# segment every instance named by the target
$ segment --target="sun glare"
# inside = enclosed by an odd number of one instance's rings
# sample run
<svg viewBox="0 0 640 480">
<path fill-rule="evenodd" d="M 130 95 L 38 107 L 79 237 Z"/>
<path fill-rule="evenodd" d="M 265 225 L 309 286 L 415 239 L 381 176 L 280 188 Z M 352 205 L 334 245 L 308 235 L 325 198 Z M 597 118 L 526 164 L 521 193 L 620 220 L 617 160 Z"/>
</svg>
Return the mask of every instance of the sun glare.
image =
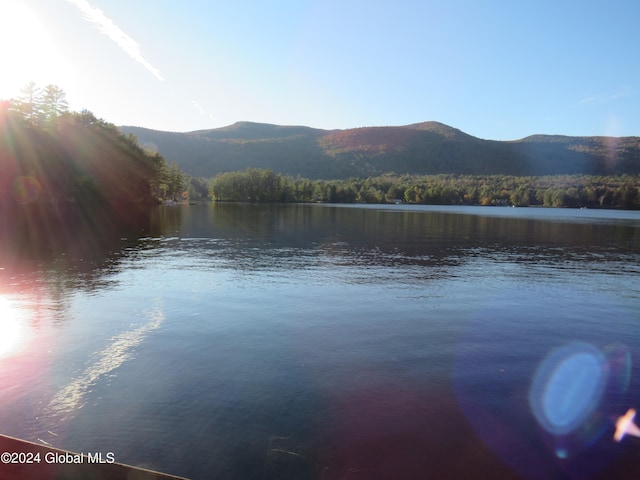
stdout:
<svg viewBox="0 0 640 480">
<path fill-rule="evenodd" d="M 40 86 L 51 83 L 58 83 L 62 66 L 59 57 L 43 23 L 36 13 L 21 0 L 1 0 L 0 5 L 0 72 L 0 100 L 17 96 L 22 88 L 32 80 Z"/>
<path fill-rule="evenodd" d="M 0 297 L 0 358 L 1 358 L 13 352 L 17 349 L 23 338 L 23 326 L 20 321 L 17 309 L 13 305 L 10 300 Z"/>
</svg>

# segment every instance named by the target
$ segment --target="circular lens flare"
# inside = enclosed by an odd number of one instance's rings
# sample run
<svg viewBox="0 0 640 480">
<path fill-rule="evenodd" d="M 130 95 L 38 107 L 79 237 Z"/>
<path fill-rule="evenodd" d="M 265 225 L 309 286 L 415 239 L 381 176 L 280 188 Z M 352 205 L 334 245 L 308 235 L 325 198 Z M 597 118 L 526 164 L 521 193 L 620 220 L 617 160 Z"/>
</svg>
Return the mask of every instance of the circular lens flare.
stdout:
<svg viewBox="0 0 640 480">
<path fill-rule="evenodd" d="M 594 347 L 585 343 L 574 343 L 555 350 L 543 361 L 535 375 L 529 398 L 533 413 L 540 424 L 550 433 L 558 435 L 568 434 L 581 426 L 597 408 L 608 380 L 608 367 L 604 355 Z"/>
<path fill-rule="evenodd" d="M 464 414 L 483 442 L 497 454 L 501 461 L 525 477 L 540 480 L 562 477 L 577 479 L 591 478 L 612 462 L 617 453 L 612 438 L 613 423 L 630 405 L 627 395 L 631 389 L 632 359 L 630 348 L 626 345 L 630 337 L 629 325 L 636 323 L 630 313 L 614 299 L 570 287 L 562 289 L 535 286 L 527 289 L 516 289 L 487 300 L 486 306 L 474 316 L 459 340 L 453 374 L 456 397 Z"/>
</svg>

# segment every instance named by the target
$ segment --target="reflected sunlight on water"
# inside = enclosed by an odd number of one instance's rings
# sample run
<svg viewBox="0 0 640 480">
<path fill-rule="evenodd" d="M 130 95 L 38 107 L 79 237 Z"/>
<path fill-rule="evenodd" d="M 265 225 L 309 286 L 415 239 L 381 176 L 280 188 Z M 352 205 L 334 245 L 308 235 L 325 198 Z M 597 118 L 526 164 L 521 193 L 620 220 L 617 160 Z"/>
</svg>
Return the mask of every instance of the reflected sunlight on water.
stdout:
<svg viewBox="0 0 640 480">
<path fill-rule="evenodd" d="M 26 335 L 26 331 L 19 317 L 19 311 L 8 298 L 0 297 L 0 358 L 7 356 L 19 349 L 20 345 L 24 342 Z"/>
<path fill-rule="evenodd" d="M 111 373 L 133 357 L 135 347 L 141 344 L 150 333 L 160 327 L 164 319 L 164 314 L 158 301 L 148 315 L 149 322 L 139 327 L 122 333 L 113 338 L 111 342 L 102 350 L 96 353 L 97 360 L 86 368 L 81 374 L 59 390 L 49 404 L 48 408 L 53 416 L 61 417 L 61 420 L 66 420 L 74 416 L 74 412 L 84 406 L 86 394 L 99 379 Z"/>
</svg>

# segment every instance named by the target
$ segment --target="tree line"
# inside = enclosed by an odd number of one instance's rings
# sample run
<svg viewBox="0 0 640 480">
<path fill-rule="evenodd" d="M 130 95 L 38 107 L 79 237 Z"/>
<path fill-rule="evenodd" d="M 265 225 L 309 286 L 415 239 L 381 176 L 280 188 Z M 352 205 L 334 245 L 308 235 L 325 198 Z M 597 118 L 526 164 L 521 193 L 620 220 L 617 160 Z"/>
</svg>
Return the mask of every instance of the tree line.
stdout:
<svg viewBox="0 0 640 480">
<path fill-rule="evenodd" d="M 39 127 L 54 127 L 61 116 L 68 113 L 68 103 L 66 99 L 66 94 L 63 89 L 56 85 L 51 84 L 41 88 L 37 87 L 35 82 L 31 82 L 23 88 L 19 97 L 11 99 L 7 103 L 7 110 L 11 113 L 22 123 L 32 128 Z"/>
<path fill-rule="evenodd" d="M 472 175 L 397 175 L 389 174 L 366 178 L 352 178 L 337 180 L 314 180 L 275 173 L 271 170 L 257 168 L 221 173 L 210 179 L 186 176 L 175 162 L 168 164 L 160 154 L 144 149 L 133 135 L 124 135 L 114 125 L 96 117 L 89 111 L 69 112 L 65 92 L 54 84 L 41 88 L 30 82 L 17 98 L 0 102 L 0 207 L 29 203 L 100 205 L 113 209 L 125 209 L 132 205 L 148 205 L 163 200 L 202 200 L 252 202 L 406 203 L 413 204 L 546 206 L 553 207 L 587 207 L 640 209 L 640 175 L 599 176 L 573 175 L 539 176 Z"/>
<path fill-rule="evenodd" d="M 145 150 L 133 135 L 123 135 L 115 125 L 98 118 L 87 110 L 76 112 L 69 111 L 64 90 L 55 85 L 39 88 L 32 82 L 23 89 L 19 97 L 0 102 L 0 206 L 9 207 L 25 204 L 53 205 L 57 208 L 73 205 L 124 211 L 132 206 L 154 204 L 163 199 L 177 199 L 183 196 L 185 185 L 185 176 L 176 163 L 168 164 L 160 154 Z"/>
<path fill-rule="evenodd" d="M 317 202 L 340 203 L 393 203 L 455 205 L 496 205 L 640 209 L 640 175 L 600 176 L 579 175 L 533 176 L 522 177 L 495 175 L 480 176 L 464 175 L 384 175 L 365 179 L 353 178 L 342 180 L 312 180 L 278 174 L 266 169 L 248 168 L 243 171 L 227 172 L 219 174 L 208 181 L 208 196 L 215 201 L 258 202 Z"/>
</svg>

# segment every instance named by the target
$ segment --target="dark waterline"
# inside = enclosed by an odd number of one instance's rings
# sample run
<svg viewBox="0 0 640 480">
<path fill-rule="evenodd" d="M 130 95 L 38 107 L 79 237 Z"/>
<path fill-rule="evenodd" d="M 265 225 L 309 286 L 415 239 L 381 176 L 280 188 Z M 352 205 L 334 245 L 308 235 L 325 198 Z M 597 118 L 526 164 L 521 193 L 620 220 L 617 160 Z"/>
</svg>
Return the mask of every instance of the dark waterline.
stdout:
<svg viewBox="0 0 640 480">
<path fill-rule="evenodd" d="M 635 363 L 640 345 L 638 308 L 640 304 L 640 214 L 632 212 L 503 208 L 228 204 L 220 205 L 158 207 L 138 230 L 96 231 L 69 224 L 64 242 L 49 231 L 26 244 L 16 233 L 0 237 L 7 247 L 0 259 L 0 294 L 7 312 L 22 326 L 21 343 L 0 357 L 2 433 L 77 451 L 114 451 L 118 460 L 197 479 L 507 478 L 636 478 L 633 440 L 614 445 L 611 419 L 639 400 L 635 365 L 625 388 L 608 388 L 597 407 L 599 429 L 581 431 L 581 439 L 561 438 L 564 458 L 558 457 L 558 440 L 538 425 L 530 407 L 530 387 L 538 365 L 553 349 L 581 341 L 605 352 L 627 352 Z"/>
</svg>

